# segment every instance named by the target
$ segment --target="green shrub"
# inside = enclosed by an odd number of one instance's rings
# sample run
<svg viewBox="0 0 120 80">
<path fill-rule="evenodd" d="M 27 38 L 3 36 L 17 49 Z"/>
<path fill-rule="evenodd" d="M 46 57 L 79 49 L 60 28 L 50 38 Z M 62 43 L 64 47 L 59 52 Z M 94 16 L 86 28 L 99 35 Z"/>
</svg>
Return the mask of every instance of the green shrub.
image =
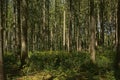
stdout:
<svg viewBox="0 0 120 80">
<path fill-rule="evenodd" d="M 86 52 L 74 52 L 70 53 L 63 51 L 46 51 L 42 52 L 36 51 L 32 53 L 31 51 L 29 54 L 29 58 L 26 65 L 24 67 L 21 71 L 22 74 L 25 75 L 35 74 L 41 72 L 41 71 L 48 74 L 52 74 L 51 75 L 53 78 L 53 80 L 77 80 L 77 78 L 84 80 L 99 80 L 101 78 L 105 78 L 107 80 L 114 80 L 113 65 L 114 58 L 115 54 L 114 54 L 115 52 L 110 50 L 106 50 L 102 52 L 104 53 L 99 53 L 99 51 L 97 51 L 96 56 L 96 64 L 91 63 L 90 57 L 90 53 Z M 10 72 L 13 67 L 17 62 L 17 65 L 15 66 L 19 67 L 20 63 L 19 61 L 16 61 L 15 56 L 14 58 L 13 54 L 6 54 L 4 58 L 6 71 L 8 74 L 7 70 L 8 70 L 10 75 Z"/>
</svg>

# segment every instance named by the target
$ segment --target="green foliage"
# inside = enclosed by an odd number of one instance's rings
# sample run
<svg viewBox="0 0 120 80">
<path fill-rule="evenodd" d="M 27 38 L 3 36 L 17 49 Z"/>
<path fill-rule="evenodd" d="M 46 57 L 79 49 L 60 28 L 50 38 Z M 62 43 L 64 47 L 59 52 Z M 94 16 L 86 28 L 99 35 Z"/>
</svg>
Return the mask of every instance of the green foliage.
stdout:
<svg viewBox="0 0 120 80">
<path fill-rule="evenodd" d="M 31 75 L 33 75 L 35 80 L 39 80 L 39 79 L 43 80 L 42 77 L 46 77 L 45 78 L 49 76 L 52 80 L 102 80 L 100 79 L 107 80 L 115 80 L 113 68 L 113 62 L 115 54 L 115 52 L 111 50 L 107 50 L 107 49 L 102 53 L 100 53 L 99 50 L 97 51 L 96 60 L 96 64 L 91 63 L 90 60 L 90 54 L 86 52 L 76 52 L 70 53 L 62 51 L 46 51 L 42 52 L 36 51 L 32 53 L 31 51 L 29 54 L 29 58 L 26 65 L 24 67 L 19 74 L 20 76 L 22 73 L 22 80 L 24 77 L 24 80 L 31 80 Z M 5 66 L 7 74 L 10 76 L 7 77 L 11 77 L 13 76 L 15 79 L 15 75 L 13 75 L 11 76 L 8 74 L 12 74 L 10 68 L 16 68 L 20 65 L 16 61 L 14 57 L 11 53 L 9 53 L 5 55 L 5 62 L 6 66 Z M 17 76 L 19 75 L 17 74 L 16 74 Z M 17 67 L 14 67 L 15 66 Z"/>
<path fill-rule="evenodd" d="M 15 55 L 9 52 L 8 52 L 4 54 L 4 68 L 6 79 L 7 80 L 14 80 L 13 77 L 14 76 L 15 77 L 19 75 L 19 70 L 18 70 L 20 65 L 20 61 L 17 59 L 16 59 Z"/>
<path fill-rule="evenodd" d="M 80 67 L 83 63 L 84 62 L 85 62 L 89 61 L 89 57 L 87 53 L 73 53 L 63 52 L 59 52 L 55 51 L 57 52 L 36 52 L 32 55 L 31 56 L 29 60 L 29 66 L 34 68 L 35 70 L 36 68 L 36 71 L 43 69 L 59 69 L 57 68 L 62 67 L 64 69 L 68 69 L 66 68 L 71 69 L 79 69 Z"/>
</svg>

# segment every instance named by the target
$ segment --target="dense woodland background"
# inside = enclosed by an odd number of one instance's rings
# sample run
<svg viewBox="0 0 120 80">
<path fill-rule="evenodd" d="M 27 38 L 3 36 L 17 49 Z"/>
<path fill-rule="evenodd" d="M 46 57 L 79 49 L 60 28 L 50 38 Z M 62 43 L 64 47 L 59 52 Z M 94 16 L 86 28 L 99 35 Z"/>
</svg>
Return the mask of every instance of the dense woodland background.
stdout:
<svg viewBox="0 0 120 80">
<path fill-rule="evenodd" d="M 120 80 L 120 0 L 0 0 L 0 80 Z"/>
</svg>

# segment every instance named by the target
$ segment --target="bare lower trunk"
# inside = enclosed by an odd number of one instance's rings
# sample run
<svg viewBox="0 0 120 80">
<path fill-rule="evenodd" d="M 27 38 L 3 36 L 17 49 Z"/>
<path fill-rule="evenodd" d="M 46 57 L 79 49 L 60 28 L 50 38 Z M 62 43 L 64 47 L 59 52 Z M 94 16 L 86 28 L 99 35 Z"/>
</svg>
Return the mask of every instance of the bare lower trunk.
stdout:
<svg viewBox="0 0 120 80">
<path fill-rule="evenodd" d="M 22 68 L 25 63 L 26 65 L 26 60 L 28 56 L 28 48 L 27 35 L 27 26 L 28 28 L 27 19 L 27 14 L 28 16 L 27 11 L 27 0 L 22 0 L 22 15 L 23 13 L 22 18 L 22 27 L 21 31 L 22 29 L 21 38 L 21 66 Z"/>
<path fill-rule="evenodd" d="M 66 20 L 65 15 L 66 14 L 64 10 L 63 17 L 64 15 L 63 26 L 63 46 L 65 50 L 65 31 L 66 23 L 65 25 Z"/>
<path fill-rule="evenodd" d="M 2 30 L 0 26 L 0 80 L 4 80 L 3 71 L 3 36 L 2 38 L 3 34 L 2 36 Z"/>
<path fill-rule="evenodd" d="M 95 28 L 96 30 L 95 24 L 94 11 L 94 0 L 90 0 L 90 32 L 91 36 L 90 34 L 90 39 L 91 43 L 90 41 L 90 47 L 91 59 L 94 64 L 95 62 Z"/>
<path fill-rule="evenodd" d="M 1 60 L 0 62 L 0 80 L 4 80 L 3 71 L 3 64 Z"/>
</svg>

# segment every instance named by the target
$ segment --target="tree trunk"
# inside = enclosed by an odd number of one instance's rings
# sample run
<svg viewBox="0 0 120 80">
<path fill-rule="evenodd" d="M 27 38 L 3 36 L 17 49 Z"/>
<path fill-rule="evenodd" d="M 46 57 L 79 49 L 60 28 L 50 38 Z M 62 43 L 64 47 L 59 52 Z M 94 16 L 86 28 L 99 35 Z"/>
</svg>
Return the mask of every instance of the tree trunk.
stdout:
<svg viewBox="0 0 120 80">
<path fill-rule="evenodd" d="M 63 16 L 63 48 L 65 51 L 65 38 L 66 26 L 66 14 L 64 9 Z"/>
<path fill-rule="evenodd" d="M 118 40 L 118 36 L 117 32 L 118 28 L 117 25 L 118 27 L 117 22 L 117 16 L 115 12 L 115 48 L 117 48 Z M 117 13 L 117 8 L 116 11 Z"/>
<path fill-rule="evenodd" d="M 8 44 L 7 46 L 8 41 L 7 36 L 8 38 L 8 31 L 6 31 L 5 34 L 5 38 L 4 43 L 5 41 L 4 47 L 5 45 L 5 51 L 8 52 Z M 9 1 L 8 0 L 4 0 L 6 1 L 6 19 L 8 18 L 8 5 Z M 8 26 L 8 21 L 6 20 L 6 29 Z"/>
<path fill-rule="evenodd" d="M 0 14 L 1 19 L 0 32 L 0 80 L 4 80 L 3 69 L 3 53 L 4 55 L 3 46 L 3 30 L 5 26 L 4 23 L 5 23 L 4 20 L 5 22 L 4 18 L 5 19 L 4 6 L 4 0 L 2 0 L 0 1 L 1 9 L 0 11 L 1 13 L 0 12 L 1 16 Z"/>
<path fill-rule="evenodd" d="M 48 50 L 50 50 L 50 19 L 49 14 L 50 16 L 50 10 L 49 12 L 50 8 L 50 0 L 47 0 L 47 16 L 48 14 L 47 18 L 47 22 L 48 32 L 47 31 L 48 35 L 47 33 L 48 37 L 48 42 L 47 40 L 48 44 L 47 43 L 48 46 Z"/>
<path fill-rule="evenodd" d="M 69 29 L 69 52 L 73 51 L 72 50 L 72 0 L 70 0 L 70 5 L 69 3 L 70 11 L 70 15 L 69 20 L 70 18 Z"/>
<path fill-rule="evenodd" d="M 20 59 L 21 51 L 21 0 L 17 0 L 17 21 L 16 34 L 17 32 L 16 36 L 17 34 L 16 39 L 17 39 L 16 42 L 17 45 L 16 56 L 19 60 Z"/>
<path fill-rule="evenodd" d="M 78 19 L 77 28 L 77 42 L 76 40 L 77 46 L 77 51 L 79 51 L 79 53 L 82 49 L 81 42 L 81 32 L 80 34 L 81 30 L 80 17 L 79 17 L 78 18 L 77 21 Z M 79 13 L 80 13 L 81 9 L 80 4 L 81 6 L 81 1 L 79 1 L 78 5 L 79 3 L 78 10 L 79 8 L 78 12 Z M 79 15 L 78 13 L 78 16 L 79 16 Z"/>
<path fill-rule="evenodd" d="M 95 62 L 95 28 L 96 30 L 95 24 L 94 11 L 94 0 L 90 0 L 90 32 L 91 36 L 90 34 L 90 39 L 91 43 L 90 41 L 90 47 L 91 59 L 94 64 Z"/>
<path fill-rule="evenodd" d="M 117 21 L 118 25 L 117 32 L 117 38 L 118 36 L 117 40 L 118 39 L 117 45 L 117 49 L 116 60 L 116 66 L 114 66 L 118 69 L 120 69 L 120 1 L 118 1 L 118 7 L 117 16 L 118 20 Z"/>
<path fill-rule="evenodd" d="M 3 45 L 2 47 L 3 44 L 2 43 L 3 39 L 2 41 L 3 37 L 2 32 L 2 27 L 0 25 L 0 80 L 4 80 L 3 71 Z"/>
<path fill-rule="evenodd" d="M 42 46 L 43 51 L 44 50 L 46 45 L 44 45 L 45 43 L 46 31 L 45 33 L 46 25 L 46 4 L 45 6 L 46 0 L 43 0 L 43 10 L 42 8 L 43 13 L 43 17 L 42 21 L 43 19 L 42 28 L 42 32 L 43 30 L 42 35 L 42 44 L 41 42 Z"/>
<path fill-rule="evenodd" d="M 103 26 L 104 22 L 103 24 L 104 20 L 104 0 L 101 0 L 100 3 L 100 23 L 101 27 L 100 40 L 100 44 L 103 45 L 104 45 L 104 24 Z"/>
<path fill-rule="evenodd" d="M 116 48 L 117 51 L 115 59 L 115 63 L 114 61 L 115 65 L 114 66 L 115 72 L 115 76 L 116 80 L 119 80 L 120 78 L 120 0 L 118 0 L 118 4 L 117 17 L 118 18 L 117 21 L 118 25 L 117 28 L 118 26 L 117 31 L 117 35 L 118 39 L 117 37 L 118 40 L 117 45 L 117 50 Z"/>
<path fill-rule="evenodd" d="M 21 34 L 22 32 L 21 37 L 21 66 L 22 68 L 25 63 L 26 65 L 26 60 L 28 56 L 28 52 L 27 41 L 27 26 L 28 28 L 27 19 L 28 19 L 27 16 L 28 15 L 27 12 L 27 0 L 22 0 L 22 30 Z"/>
</svg>

